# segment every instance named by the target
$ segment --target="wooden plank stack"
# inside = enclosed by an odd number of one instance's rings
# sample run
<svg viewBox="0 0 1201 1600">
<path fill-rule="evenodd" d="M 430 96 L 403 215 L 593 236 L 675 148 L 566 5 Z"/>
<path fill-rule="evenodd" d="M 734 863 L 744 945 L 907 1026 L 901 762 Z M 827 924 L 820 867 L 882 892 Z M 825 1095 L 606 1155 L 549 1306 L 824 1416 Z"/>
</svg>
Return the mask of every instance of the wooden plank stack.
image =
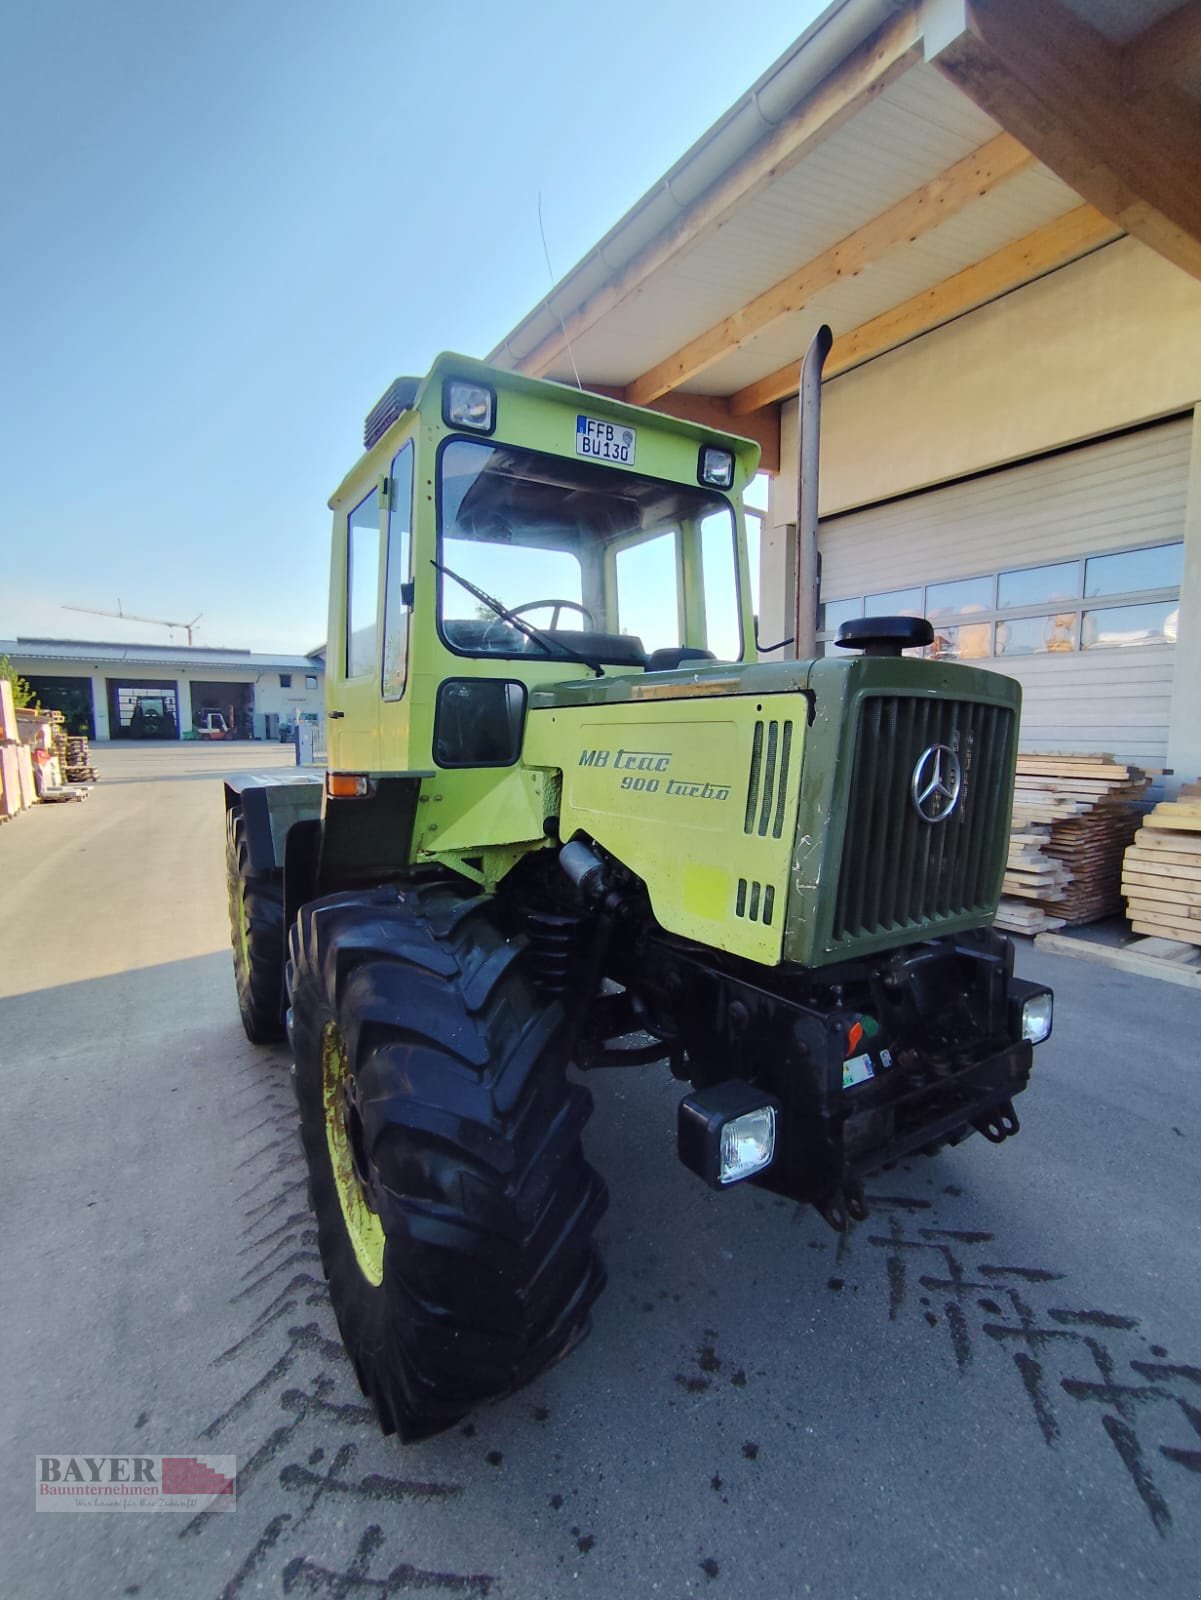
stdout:
<svg viewBox="0 0 1201 1600">
<path fill-rule="evenodd" d="M 1125 853 L 1122 886 L 1128 908 L 1127 914 L 1135 931 L 1152 937 L 1201 945 L 1201 782 L 1183 785 L 1175 801 L 1159 803 L 1145 819 L 1137 837 Z"/>
<path fill-rule="evenodd" d="M 1033 933 L 1094 921 L 1121 911 L 1121 872 L 1123 855 L 1141 822 L 1141 804 L 1150 780 L 1140 769 L 1116 762 L 1111 755 L 1024 754 L 1018 757 L 1011 839 L 997 925 L 1006 930 Z"/>
</svg>

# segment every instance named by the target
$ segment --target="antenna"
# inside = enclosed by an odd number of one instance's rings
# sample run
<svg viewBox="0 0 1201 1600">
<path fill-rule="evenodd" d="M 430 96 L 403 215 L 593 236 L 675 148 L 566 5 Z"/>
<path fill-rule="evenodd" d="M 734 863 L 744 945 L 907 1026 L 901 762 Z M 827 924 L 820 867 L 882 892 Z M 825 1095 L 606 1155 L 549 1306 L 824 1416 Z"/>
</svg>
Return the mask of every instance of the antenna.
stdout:
<svg viewBox="0 0 1201 1600">
<path fill-rule="evenodd" d="M 546 306 L 557 318 L 563 335 L 578 389 L 583 393 L 583 387 L 575 360 L 571 343 L 563 317 L 551 305 L 550 294 L 545 299 Z M 556 283 L 548 248 L 542 214 L 542 195 L 540 190 L 537 199 L 538 220 L 543 249 L 551 285 L 551 293 L 553 293 Z"/>
<path fill-rule="evenodd" d="M 193 631 L 204 613 L 199 613 L 190 622 L 172 621 L 123 612 L 119 596 L 116 611 L 63 604 L 62 608 L 84 613 L 164 626 L 170 629 L 183 629 L 187 635 L 187 643 L 190 648 L 193 644 Z"/>
</svg>

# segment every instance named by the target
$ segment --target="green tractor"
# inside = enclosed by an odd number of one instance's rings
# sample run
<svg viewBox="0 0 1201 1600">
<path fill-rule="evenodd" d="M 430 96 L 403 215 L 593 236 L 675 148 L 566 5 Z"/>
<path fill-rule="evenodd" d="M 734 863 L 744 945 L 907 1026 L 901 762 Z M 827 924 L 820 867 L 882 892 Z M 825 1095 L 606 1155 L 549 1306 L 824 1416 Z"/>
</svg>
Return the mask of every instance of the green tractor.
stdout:
<svg viewBox="0 0 1201 1600">
<path fill-rule="evenodd" d="M 916 1151 L 933 1152 L 978 1130 L 997 1143 L 1018 1130 L 1012 1104 L 1051 1025 L 1050 991 L 1014 979 L 1012 944 L 992 929 L 1006 855 L 1021 691 L 1002 675 L 910 654 L 932 639 L 924 620 L 880 617 L 843 625 L 839 657 L 759 662 L 741 494 L 757 468 L 758 447 L 705 427 L 444 354 L 424 380 L 398 380 L 367 419 L 364 454 L 335 494 L 327 667 L 328 769 L 323 780 L 226 789 L 228 868 L 236 987 L 251 1040 L 289 1038 L 321 1254 L 342 1336 L 383 1429 L 410 1441 L 437 1432 L 561 1358 L 584 1334 L 605 1274 L 592 1239 L 607 1193 L 581 1148 L 592 1096 L 569 1071 L 663 1063 L 688 1086 L 677 1116 L 680 1159 L 716 1190 L 745 1181 L 817 1207 L 838 1230 L 866 1215 L 863 1176 Z"/>
</svg>

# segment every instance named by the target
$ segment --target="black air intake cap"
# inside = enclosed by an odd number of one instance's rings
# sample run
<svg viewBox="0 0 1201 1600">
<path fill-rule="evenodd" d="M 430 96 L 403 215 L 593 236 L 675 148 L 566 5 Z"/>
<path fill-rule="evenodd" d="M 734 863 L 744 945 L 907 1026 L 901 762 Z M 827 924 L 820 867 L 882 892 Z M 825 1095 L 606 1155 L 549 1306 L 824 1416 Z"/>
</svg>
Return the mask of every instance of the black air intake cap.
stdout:
<svg viewBox="0 0 1201 1600">
<path fill-rule="evenodd" d="M 401 377 L 394 381 L 369 413 L 364 423 L 364 449 L 370 449 L 402 413 L 413 407 L 422 379 L 414 377 Z"/>
<path fill-rule="evenodd" d="M 903 650 L 919 648 L 931 645 L 934 637 L 932 625 L 927 619 L 901 616 L 860 617 L 843 623 L 839 628 L 836 643 L 841 648 L 862 650 L 866 656 L 900 656 Z"/>
</svg>

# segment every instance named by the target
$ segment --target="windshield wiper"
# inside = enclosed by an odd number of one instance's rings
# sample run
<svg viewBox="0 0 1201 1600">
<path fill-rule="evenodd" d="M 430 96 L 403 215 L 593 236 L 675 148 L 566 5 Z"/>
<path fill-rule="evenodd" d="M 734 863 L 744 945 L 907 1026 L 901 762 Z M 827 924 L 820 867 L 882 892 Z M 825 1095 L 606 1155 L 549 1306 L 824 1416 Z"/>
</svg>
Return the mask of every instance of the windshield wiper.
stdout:
<svg viewBox="0 0 1201 1600">
<path fill-rule="evenodd" d="M 431 559 L 431 565 L 457 582 L 475 598 L 495 612 L 497 616 L 535 643 L 539 644 L 548 655 L 558 654 L 588 667 L 599 677 L 604 675 L 604 666 L 558 640 L 551 634 L 546 634 L 512 612 L 492 596 L 444 564 Z"/>
</svg>

